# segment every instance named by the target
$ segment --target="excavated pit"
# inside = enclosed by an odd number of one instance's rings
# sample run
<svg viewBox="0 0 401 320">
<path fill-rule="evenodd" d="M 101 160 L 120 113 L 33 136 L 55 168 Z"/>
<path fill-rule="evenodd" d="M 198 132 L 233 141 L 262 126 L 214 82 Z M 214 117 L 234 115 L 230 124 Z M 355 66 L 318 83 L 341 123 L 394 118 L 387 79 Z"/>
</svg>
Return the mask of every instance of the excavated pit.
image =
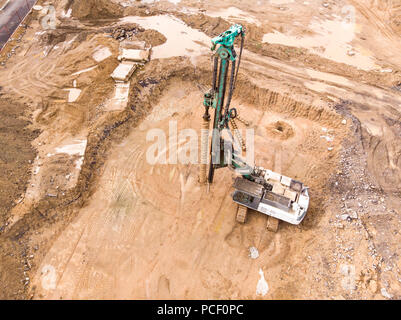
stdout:
<svg viewBox="0 0 401 320">
<path fill-rule="evenodd" d="M 141 95 L 152 97 L 152 104 L 142 119 L 133 125 L 124 139 L 111 148 L 93 192 L 75 218 L 58 237 L 39 265 L 33 281 L 34 297 L 55 299 L 66 298 L 201 298 L 250 297 L 254 295 L 254 285 L 243 286 L 244 281 L 252 283 L 257 273 L 250 275 L 246 271 L 252 264 L 247 255 L 247 247 L 258 246 L 261 264 L 274 273 L 274 267 L 283 264 L 297 248 L 296 243 L 291 244 L 284 242 L 279 234 L 270 234 L 265 231 L 265 216 L 252 212 L 247 225 L 241 226 L 235 222 L 236 207 L 230 196 L 234 174 L 227 168 L 216 171 L 215 180 L 209 191 L 198 183 L 199 165 L 184 163 L 189 160 L 188 138 L 181 134 L 185 128 L 199 133 L 203 111 L 202 102 L 203 94 L 191 80 L 182 80 L 191 76 L 191 70 L 172 71 L 167 81 L 153 81 L 152 89 L 143 85 Z M 322 187 L 336 166 L 337 156 L 346 127 L 341 124 L 341 118 L 333 111 L 305 105 L 275 92 L 253 86 L 253 95 L 236 94 L 232 103 L 238 110 L 241 117 L 251 123 L 249 127 L 255 134 L 255 159 L 257 164 L 303 181 L 311 187 L 312 205 L 304 226 L 318 223 L 321 213 L 318 209 L 322 196 Z M 167 145 L 159 155 L 159 160 L 165 156 L 167 162 L 177 156 L 177 164 L 152 164 L 147 161 L 147 154 L 156 141 L 146 137 L 153 130 L 161 130 L 165 135 Z M 283 223 L 280 232 L 297 232 L 298 228 Z M 247 81 L 241 80 L 238 87 L 248 86 Z M 89 159 L 85 159 L 83 171 L 89 163 Z M 241 131 L 247 128 L 239 123 Z M 224 285 L 228 281 L 232 282 L 230 286 Z M 176 130 L 179 136 L 171 135 Z M 157 100 L 151 94 L 156 92 Z M 142 109 L 137 104 L 135 110 Z"/>
</svg>

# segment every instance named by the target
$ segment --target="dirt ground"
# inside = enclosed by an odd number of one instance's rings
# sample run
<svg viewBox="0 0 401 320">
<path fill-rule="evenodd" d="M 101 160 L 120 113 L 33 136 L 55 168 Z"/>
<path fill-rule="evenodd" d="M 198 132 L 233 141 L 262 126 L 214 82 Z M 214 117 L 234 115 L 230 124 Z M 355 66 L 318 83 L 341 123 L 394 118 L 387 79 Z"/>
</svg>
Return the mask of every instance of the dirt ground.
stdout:
<svg viewBox="0 0 401 320">
<path fill-rule="evenodd" d="M 2 226 L 6 223 L 9 217 L 10 212 L 16 201 L 20 201 L 25 191 L 27 183 L 31 177 L 30 167 L 36 155 L 35 150 L 31 147 L 31 142 L 38 136 L 38 132 L 33 131 L 29 126 L 31 123 L 27 117 L 23 115 L 24 106 L 9 100 L 1 99 L 0 105 L 2 118 L 0 129 L 0 134 L 1 144 L 5 152 L 1 153 L 0 162 L 1 167 L 0 174 L 1 187 L 0 200 L 1 212 L 0 219 Z"/>
<path fill-rule="evenodd" d="M 401 113 L 400 2 L 394 1 L 190 1 L 56 1 L 56 30 L 43 30 L 41 12 L 35 12 L 21 39 L 1 57 L 0 76 L 1 90 L 0 113 L 5 120 L 0 129 L 0 136 L 5 152 L 0 159 L 1 206 L 0 227 L 0 298 L 13 299 L 395 299 L 401 298 L 400 251 Z M 306 217 L 298 227 L 281 222 L 278 233 L 266 232 L 266 216 L 252 212 L 246 224 L 242 226 L 235 221 L 236 207 L 231 198 L 234 173 L 227 169 L 216 170 L 214 183 L 208 187 L 198 183 L 199 166 L 191 164 L 150 164 L 145 157 L 153 142 L 146 138 L 151 129 L 163 129 L 167 141 L 174 141 L 171 127 L 200 131 L 204 88 L 209 88 L 211 80 L 210 39 L 235 22 L 245 25 L 247 34 L 238 82 L 232 104 L 251 125 L 239 128 L 255 130 L 255 163 L 301 181 L 310 187 L 311 204 Z M 114 82 L 110 76 L 118 64 L 119 47 L 124 38 L 143 41 L 152 48 L 152 60 L 136 71 L 130 80 L 129 99 L 122 109 L 113 108 Z M 168 144 L 164 154 L 186 156 L 186 139 L 181 138 Z M 261 295 L 257 288 L 263 275 L 269 290 Z M 250 255 L 250 248 L 257 248 L 259 256 L 254 260 Z"/>
</svg>

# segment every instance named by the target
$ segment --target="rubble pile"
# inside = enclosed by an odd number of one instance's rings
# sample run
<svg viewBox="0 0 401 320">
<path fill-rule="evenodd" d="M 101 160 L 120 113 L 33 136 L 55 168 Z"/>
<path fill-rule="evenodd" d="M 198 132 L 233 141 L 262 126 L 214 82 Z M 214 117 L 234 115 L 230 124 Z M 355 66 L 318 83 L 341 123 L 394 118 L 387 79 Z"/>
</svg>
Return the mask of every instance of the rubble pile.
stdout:
<svg viewBox="0 0 401 320">
<path fill-rule="evenodd" d="M 137 33 L 145 31 L 145 29 L 138 27 L 127 27 L 129 28 L 123 27 L 118 27 L 111 32 L 111 36 L 115 39 L 119 41 L 127 40 L 131 40 Z"/>
</svg>

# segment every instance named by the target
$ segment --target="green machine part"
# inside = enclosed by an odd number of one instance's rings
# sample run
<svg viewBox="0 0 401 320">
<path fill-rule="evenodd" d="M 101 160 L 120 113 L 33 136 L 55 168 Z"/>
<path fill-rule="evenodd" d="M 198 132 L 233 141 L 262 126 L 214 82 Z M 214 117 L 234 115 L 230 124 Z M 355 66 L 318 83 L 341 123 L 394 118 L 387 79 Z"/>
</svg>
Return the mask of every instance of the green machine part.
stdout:
<svg viewBox="0 0 401 320">
<path fill-rule="evenodd" d="M 212 46 L 211 50 L 214 51 L 216 46 L 221 45 L 228 49 L 230 53 L 230 58 L 233 62 L 234 61 L 236 57 L 232 54 L 231 50 L 235 41 L 236 37 L 240 35 L 243 35 L 244 31 L 242 25 L 237 24 L 233 25 L 227 30 L 218 36 L 213 38 L 211 41 L 212 41 Z"/>
<path fill-rule="evenodd" d="M 214 62 L 213 83 L 212 88 L 209 92 L 205 94 L 204 99 L 205 113 L 203 117 L 206 121 L 210 119 L 209 112 L 209 108 L 215 108 L 213 124 L 211 155 L 208 179 L 210 184 L 213 180 L 214 170 L 223 167 L 227 166 L 221 158 L 221 148 L 222 144 L 220 140 L 220 133 L 223 128 L 228 127 L 228 121 L 236 116 L 236 109 L 229 109 L 230 104 L 235 85 L 236 76 L 235 71 L 237 56 L 234 49 L 234 42 L 238 36 L 242 36 L 241 47 L 241 53 L 242 51 L 245 31 L 241 25 L 235 24 L 227 30 L 211 40 L 212 44 L 211 50 L 215 51 L 216 47 L 219 45 L 214 55 Z M 224 102 L 226 93 L 227 79 L 230 61 L 231 61 L 231 75 L 229 85 L 227 102 L 224 108 Z M 238 61 L 237 72 L 238 72 L 239 63 Z"/>
</svg>

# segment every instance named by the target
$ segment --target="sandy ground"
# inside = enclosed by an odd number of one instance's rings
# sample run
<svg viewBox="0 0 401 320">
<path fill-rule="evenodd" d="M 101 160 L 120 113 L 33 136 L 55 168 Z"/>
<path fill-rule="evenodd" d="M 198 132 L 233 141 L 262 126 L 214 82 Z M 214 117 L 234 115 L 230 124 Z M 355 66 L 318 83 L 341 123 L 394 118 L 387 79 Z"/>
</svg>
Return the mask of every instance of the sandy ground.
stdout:
<svg viewBox="0 0 401 320">
<path fill-rule="evenodd" d="M 19 193 L 7 195 L 16 200 L 13 208 L 6 208 L 2 216 L 0 281 L 2 298 L 63 299 L 235 298 L 256 299 L 390 299 L 400 297 L 399 225 L 401 221 L 398 210 L 401 173 L 400 113 L 401 95 L 399 15 L 400 5 L 395 2 L 355 1 L 263 1 L 180 1 L 120 1 L 102 3 L 58 1 L 56 5 L 57 26 L 55 30 L 41 30 L 39 14 L 30 24 L 14 53 L 0 70 L 3 104 L 9 99 L 22 105 L 21 111 L 33 124 L 21 122 L 18 127 L 41 131 L 39 137 L 29 136 L 36 153 L 27 168 L 31 170 L 30 181 L 21 179 Z M 265 231 L 266 217 L 253 212 L 245 226 L 235 223 L 236 208 L 230 197 L 234 175 L 227 169 L 217 170 L 214 184 L 209 188 L 198 183 L 198 166 L 185 164 L 151 165 L 146 161 L 146 152 L 153 143 L 145 138 L 150 129 L 161 128 L 167 133 L 172 120 L 179 128 L 199 131 L 202 111 L 202 88 L 210 86 L 211 68 L 209 47 L 210 37 L 224 30 L 233 22 L 244 23 L 248 32 L 241 70 L 233 104 L 255 131 L 256 163 L 300 180 L 310 186 L 311 208 L 300 227 L 282 223 L 276 234 Z M 129 100 L 122 109 L 109 108 L 115 87 L 110 75 L 118 63 L 119 42 L 113 35 L 122 27 L 133 31 L 133 38 L 154 46 L 151 62 L 135 72 L 130 82 Z M 165 152 L 185 152 L 185 139 L 178 139 Z M 258 292 L 261 281 L 266 281 L 269 291 Z M 259 251 L 256 260 L 249 256 L 251 246 Z"/>
<path fill-rule="evenodd" d="M 198 103 L 202 96 L 195 86 L 177 80 L 166 89 L 159 102 L 145 120 L 121 143 L 112 150 L 99 182 L 99 187 L 76 221 L 68 227 L 57 240 L 39 268 L 42 273 L 34 283 L 40 288 L 53 277 L 58 280 L 53 290 L 36 292 L 41 296 L 57 299 L 62 298 L 142 298 L 254 298 L 259 268 L 264 268 L 271 278 L 274 274 L 273 261 L 287 256 L 291 248 L 282 242 L 281 235 L 269 235 L 265 229 L 264 217 L 256 215 L 242 231 L 236 223 L 234 217 L 236 207 L 229 196 L 233 177 L 229 170 L 219 172 L 215 183 L 209 191 L 198 183 L 198 167 L 193 165 L 148 165 L 145 152 L 152 143 L 146 142 L 148 129 L 159 128 L 168 133 L 171 119 L 177 121 L 179 130 L 190 128 L 196 129 L 202 112 Z M 327 140 L 320 138 L 323 128 L 312 121 L 299 117 L 284 116 L 233 101 L 241 111 L 251 114 L 247 119 L 255 123 L 257 135 L 255 147 L 258 164 L 271 168 L 280 169 L 290 175 L 305 178 L 315 163 L 330 164 L 331 152 L 327 150 Z M 268 126 L 279 121 L 287 123 L 295 134 L 286 141 L 275 138 Z M 248 249 L 251 245 L 261 249 L 261 256 L 256 262 L 248 257 Z M 316 142 L 313 153 L 310 144 L 303 141 L 305 136 Z M 186 140 L 178 141 L 178 154 L 182 153 Z M 117 264 L 108 264 L 111 259 Z M 338 137 L 335 129 L 331 133 Z"/>
</svg>

